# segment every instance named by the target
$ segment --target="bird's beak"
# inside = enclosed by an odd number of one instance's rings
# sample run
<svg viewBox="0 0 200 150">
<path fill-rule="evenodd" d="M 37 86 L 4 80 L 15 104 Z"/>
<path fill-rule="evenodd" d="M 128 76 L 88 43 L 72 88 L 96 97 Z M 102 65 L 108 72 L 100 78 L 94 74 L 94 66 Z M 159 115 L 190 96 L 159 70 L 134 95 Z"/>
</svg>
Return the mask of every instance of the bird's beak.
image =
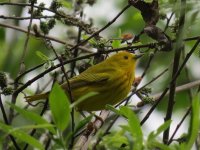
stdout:
<svg viewBox="0 0 200 150">
<path fill-rule="evenodd" d="M 143 56 L 145 54 L 143 53 L 139 53 L 141 54 L 136 54 L 134 58 L 137 59 Z"/>
</svg>

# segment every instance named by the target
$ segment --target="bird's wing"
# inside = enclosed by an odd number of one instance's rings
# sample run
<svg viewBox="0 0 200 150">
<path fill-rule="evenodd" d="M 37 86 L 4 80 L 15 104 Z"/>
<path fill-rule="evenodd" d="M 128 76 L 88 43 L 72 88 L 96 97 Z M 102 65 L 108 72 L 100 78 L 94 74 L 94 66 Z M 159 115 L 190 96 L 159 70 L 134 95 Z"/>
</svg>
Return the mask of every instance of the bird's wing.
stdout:
<svg viewBox="0 0 200 150">
<path fill-rule="evenodd" d="M 74 89 L 74 88 L 87 86 L 89 85 L 102 84 L 106 83 L 109 79 L 109 75 L 105 73 L 83 73 L 79 75 L 74 77 L 73 78 L 69 80 L 71 90 L 72 89 Z M 68 88 L 68 83 L 64 82 L 66 83 L 64 83 L 61 85 L 64 89 Z"/>
</svg>

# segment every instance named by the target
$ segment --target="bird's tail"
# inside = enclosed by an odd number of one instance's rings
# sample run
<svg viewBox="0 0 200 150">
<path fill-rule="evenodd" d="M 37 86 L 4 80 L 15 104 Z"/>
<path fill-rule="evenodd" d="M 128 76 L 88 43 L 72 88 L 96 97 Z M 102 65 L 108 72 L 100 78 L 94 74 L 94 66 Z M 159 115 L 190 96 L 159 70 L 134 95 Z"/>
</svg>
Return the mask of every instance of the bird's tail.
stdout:
<svg viewBox="0 0 200 150">
<path fill-rule="evenodd" d="M 31 102 L 43 99 L 47 99 L 49 95 L 49 92 L 46 93 L 40 94 L 39 94 L 31 96 L 26 96 L 25 98 L 27 102 Z"/>
</svg>

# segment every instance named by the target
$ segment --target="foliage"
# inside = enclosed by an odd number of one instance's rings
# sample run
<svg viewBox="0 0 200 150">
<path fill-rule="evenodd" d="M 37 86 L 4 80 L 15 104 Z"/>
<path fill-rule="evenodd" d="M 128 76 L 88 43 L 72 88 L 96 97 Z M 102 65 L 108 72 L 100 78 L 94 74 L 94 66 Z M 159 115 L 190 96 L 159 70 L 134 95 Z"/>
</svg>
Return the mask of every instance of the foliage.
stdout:
<svg viewBox="0 0 200 150">
<path fill-rule="evenodd" d="M 199 113 L 200 107 L 199 82 L 199 56 L 200 52 L 199 45 L 199 19 L 199 1 L 173 0 L 118 1 L 112 0 L 107 2 L 98 0 L 79 0 L 75 1 L 63 0 L 51 0 L 41 3 L 35 0 L 17 2 L 5 0 L 0 2 L 0 119 L 0 149 L 48 149 L 71 149 L 77 145 L 91 149 L 128 150 L 148 150 L 152 149 L 169 150 L 197 149 L 200 145 L 199 136 Z M 108 105 L 106 108 L 110 113 L 109 117 L 102 119 L 94 116 L 102 116 L 97 113 L 87 114 L 84 118 L 76 110 L 76 105 L 91 96 L 99 94 L 95 92 L 87 93 L 76 102 L 70 103 L 73 98 L 65 94 L 59 84 L 85 70 L 90 66 L 106 59 L 111 51 L 115 53 L 120 50 L 126 50 L 133 52 L 145 54 L 137 66 L 136 75 L 142 74 L 142 85 L 136 85 L 125 100 L 117 107 Z M 50 97 L 45 101 L 26 103 L 24 96 L 38 93 L 43 93 L 50 90 Z M 141 100 L 139 103 L 135 102 L 136 97 Z M 165 96 L 159 97 L 164 90 Z M 160 118 L 152 118 L 155 114 Z M 180 130 L 184 123 L 185 128 Z M 184 85 L 179 87 L 175 89 L 178 85 Z M 86 142 L 81 143 L 85 138 Z M 100 18 L 98 14 L 103 14 Z M 170 94 L 169 98 L 167 90 Z"/>
</svg>

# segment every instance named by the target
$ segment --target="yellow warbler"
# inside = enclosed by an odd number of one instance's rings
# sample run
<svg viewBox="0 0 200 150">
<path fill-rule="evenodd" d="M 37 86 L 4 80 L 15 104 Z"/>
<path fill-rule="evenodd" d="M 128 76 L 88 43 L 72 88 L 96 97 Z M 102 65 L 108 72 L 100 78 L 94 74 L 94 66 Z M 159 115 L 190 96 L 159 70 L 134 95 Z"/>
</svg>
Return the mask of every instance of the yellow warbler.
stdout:
<svg viewBox="0 0 200 150">
<path fill-rule="evenodd" d="M 69 80 L 73 101 L 77 100 L 81 97 L 90 92 L 97 92 L 98 94 L 92 96 L 79 103 L 77 106 L 78 110 L 93 111 L 100 110 L 104 109 L 106 104 L 114 105 L 121 101 L 126 97 L 130 90 L 135 78 L 135 67 L 137 58 L 141 57 L 141 54 L 137 55 L 124 51 L 116 54 L 110 57 L 104 61 L 96 65 L 92 66 L 77 76 L 74 77 Z M 31 96 L 27 96 L 26 98 L 28 102 L 35 101 L 35 100 L 44 99 L 48 97 L 48 93 Z M 61 86 L 67 93 L 68 89 L 68 85 L 65 81 Z"/>
</svg>

